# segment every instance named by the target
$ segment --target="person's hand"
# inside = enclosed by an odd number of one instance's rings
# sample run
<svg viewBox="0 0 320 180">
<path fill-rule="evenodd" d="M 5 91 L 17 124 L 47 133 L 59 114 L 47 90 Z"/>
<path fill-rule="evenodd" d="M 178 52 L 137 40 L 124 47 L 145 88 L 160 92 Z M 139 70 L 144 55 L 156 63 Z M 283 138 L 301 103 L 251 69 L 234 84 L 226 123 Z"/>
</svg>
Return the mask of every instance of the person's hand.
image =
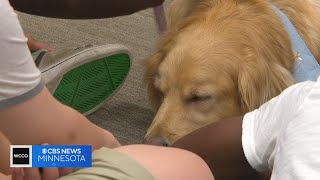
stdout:
<svg viewBox="0 0 320 180">
<path fill-rule="evenodd" d="M 49 168 L 45 168 L 41 169 L 37 168 L 14 168 L 12 172 L 12 180 L 55 180 L 60 177 L 68 174 L 72 172 L 74 170 L 70 169 L 65 169 Z"/>
<path fill-rule="evenodd" d="M 29 34 L 25 33 L 25 37 L 26 36 L 28 40 L 27 43 L 30 51 L 32 52 L 37 51 L 41 49 L 45 49 L 49 51 L 50 52 L 54 50 L 48 46 L 47 45 L 40 42 L 32 38 Z"/>
<path fill-rule="evenodd" d="M 14 168 L 12 171 L 12 180 L 55 180 L 60 177 L 68 174 L 73 172 L 73 169 L 67 168 L 59 168 L 61 169 L 55 168 Z M 49 145 L 46 143 L 42 145 Z"/>
</svg>

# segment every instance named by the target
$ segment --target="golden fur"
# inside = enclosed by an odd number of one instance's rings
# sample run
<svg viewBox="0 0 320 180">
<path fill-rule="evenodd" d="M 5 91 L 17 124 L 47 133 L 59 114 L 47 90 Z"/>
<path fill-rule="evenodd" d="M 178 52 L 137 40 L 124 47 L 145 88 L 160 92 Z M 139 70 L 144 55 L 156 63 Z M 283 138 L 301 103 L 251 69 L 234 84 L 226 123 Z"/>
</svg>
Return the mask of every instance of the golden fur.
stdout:
<svg viewBox="0 0 320 180">
<path fill-rule="evenodd" d="M 146 70 L 145 77 L 148 87 L 149 98 L 157 113 L 146 135 L 146 139 L 150 142 L 155 138 L 163 138 L 169 145 L 188 133 L 206 125 L 228 117 L 242 115 L 257 108 L 265 102 L 276 96 L 289 86 L 294 83 L 292 73 L 295 57 L 289 37 L 276 13 L 272 9 L 270 3 L 275 5 L 284 12 L 294 24 L 316 58 L 320 63 L 320 6 L 318 0 L 273 0 L 269 1 L 263 0 L 175 0 L 170 7 L 168 15 L 168 30 L 163 37 L 158 49 L 146 62 Z"/>
</svg>

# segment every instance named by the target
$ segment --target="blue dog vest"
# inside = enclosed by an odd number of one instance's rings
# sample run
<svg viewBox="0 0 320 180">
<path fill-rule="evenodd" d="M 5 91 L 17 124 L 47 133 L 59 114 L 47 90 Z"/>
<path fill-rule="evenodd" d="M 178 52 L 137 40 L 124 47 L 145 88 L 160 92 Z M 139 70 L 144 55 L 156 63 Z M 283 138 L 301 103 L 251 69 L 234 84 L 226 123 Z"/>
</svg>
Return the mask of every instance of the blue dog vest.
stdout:
<svg viewBox="0 0 320 180">
<path fill-rule="evenodd" d="M 294 69 L 294 77 L 297 83 L 299 82 L 308 81 L 306 80 L 316 81 L 317 79 L 320 75 L 320 66 L 315 58 L 309 49 L 306 44 L 297 31 L 294 26 L 285 14 L 280 10 L 277 7 L 273 6 L 273 8 L 280 18 L 286 29 L 290 37 L 293 47 L 293 49 L 297 56 Z"/>
</svg>

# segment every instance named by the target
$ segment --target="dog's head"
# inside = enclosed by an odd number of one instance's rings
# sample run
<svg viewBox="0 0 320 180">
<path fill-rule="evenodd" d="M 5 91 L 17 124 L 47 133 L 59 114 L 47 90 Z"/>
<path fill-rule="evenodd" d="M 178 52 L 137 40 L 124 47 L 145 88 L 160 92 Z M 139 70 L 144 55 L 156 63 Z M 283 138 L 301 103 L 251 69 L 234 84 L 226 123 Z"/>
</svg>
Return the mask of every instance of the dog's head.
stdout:
<svg viewBox="0 0 320 180">
<path fill-rule="evenodd" d="M 147 62 L 145 78 L 148 86 L 149 97 L 152 105 L 158 111 L 146 135 L 146 143 L 170 145 L 183 136 L 201 127 L 228 117 L 239 115 L 254 109 L 271 98 L 277 95 L 284 89 L 293 83 L 290 71 L 293 64 L 293 56 L 290 41 L 277 18 L 269 11 L 270 16 L 275 19 L 276 23 L 265 17 L 256 18 L 255 9 L 243 14 L 237 14 L 237 6 L 221 7 L 210 11 L 207 4 L 207 9 L 200 10 L 184 22 L 180 27 L 165 34 L 159 49 Z"/>
</svg>

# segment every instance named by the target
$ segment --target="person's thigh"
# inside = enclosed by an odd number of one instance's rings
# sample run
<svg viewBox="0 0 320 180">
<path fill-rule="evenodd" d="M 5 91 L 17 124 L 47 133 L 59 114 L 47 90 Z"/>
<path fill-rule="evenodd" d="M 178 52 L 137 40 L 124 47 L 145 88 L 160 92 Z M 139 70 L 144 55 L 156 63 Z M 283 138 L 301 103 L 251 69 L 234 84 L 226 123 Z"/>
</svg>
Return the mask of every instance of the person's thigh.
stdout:
<svg viewBox="0 0 320 180">
<path fill-rule="evenodd" d="M 1 173 L 0 174 L 0 179 L 3 180 L 11 180 L 11 176 L 5 175 Z"/>
<path fill-rule="evenodd" d="M 171 148 L 141 145 L 131 145 L 117 148 L 113 150 L 105 148 L 103 148 L 93 153 L 93 168 L 81 169 L 73 173 L 58 179 L 61 180 L 90 179 L 134 179 L 144 180 L 159 179 L 177 179 L 192 180 L 196 179 L 207 180 L 212 180 L 214 179 L 208 167 L 202 159 L 195 155 L 187 151 Z"/>
<path fill-rule="evenodd" d="M 59 180 L 66 180 L 89 179 L 100 180 L 113 179 L 118 179 L 120 180 L 125 179 L 129 180 L 130 179 L 134 179 L 145 180 L 154 179 L 154 177 L 142 166 L 139 163 L 128 156 L 108 148 L 101 148 L 101 149 L 94 151 L 92 155 L 92 168 L 88 168 L 80 169 L 66 176 L 61 177 Z"/>
<path fill-rule="evenodd" d="M 174 148 L 163 147 L 143 145 L 133 145 L 129 146 L 124 146 L 116 149 L 116 150 L 129 156 L 134 159 L 138 162 L 150 172 L 155 178 L 160 180 L 163 179 L 165 180 L 170 179 L 177 179 L 192 180 L 197 179 L 206 180 L 210 180 L 214 179 L 214 178 L 207 164 L 198 156 L 188 151 Z"/>
</svg>

